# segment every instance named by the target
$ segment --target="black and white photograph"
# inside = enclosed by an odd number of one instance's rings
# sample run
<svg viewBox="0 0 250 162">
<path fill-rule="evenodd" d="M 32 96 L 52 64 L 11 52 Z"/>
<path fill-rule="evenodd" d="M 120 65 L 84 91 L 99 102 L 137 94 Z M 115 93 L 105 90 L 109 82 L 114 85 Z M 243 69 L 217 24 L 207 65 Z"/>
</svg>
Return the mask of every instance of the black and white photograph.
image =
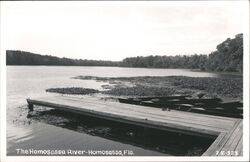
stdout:
<svg viewBox="0 0 250 162">
<path fill-rule="evenodd" d="M 0 1 L 1 54 L 1 162 L 21 161 L 204 161 L 249 161 L 249 0 L 205 1 Z"/>
</svg>

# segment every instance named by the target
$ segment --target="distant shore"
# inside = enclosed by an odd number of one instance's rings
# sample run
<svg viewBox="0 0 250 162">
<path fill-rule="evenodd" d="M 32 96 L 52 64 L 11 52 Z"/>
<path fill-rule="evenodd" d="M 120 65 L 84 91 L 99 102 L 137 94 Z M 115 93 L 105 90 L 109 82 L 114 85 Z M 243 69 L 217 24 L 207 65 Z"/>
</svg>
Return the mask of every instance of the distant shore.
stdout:
<svg viewBox="0 0 250 162">
<path fill-rule="evenodd" d="M 199 77 L 173 76 L 155 77 L 151 77 L 147 76 L 143 77 L 115 77 L 117 78 L 108 77 L 82 76 L 78 76 L 71 79 L 91 80 L 95 80 L 99 82 L 104 82 L 102 91 L 91 89 L 87 89 L 83 87 L 79 87 L 51 88 L 45 91 L 50 92 L 68 94 L 86 95 L 95 93 L 102 94 L 110 96 L 127 96 L 131 97 L 142 96 L 160 96 L 183 95 L 189 95 L 197 98 L 197 95 L 202 93 L 204 98 L 214 98 L 216 97 L 221 98 L 224 100 L 242 100 L 243 96 L 243 81 L 242 77 L 228 78 L 221 78 Z"/>
<path fill-rule="evenodd" d="M 197 72 L 202 72 L 213 73 L 222 75 L 226 75 L 239 76 L 243 76 L 243 73 L 241 72 L 233 72 L 219 71 L 204 70 L 198 69 L 190 69 L 190 71 Z"/>
<path fill-rule="evenodd" d="M 6 65 L 50 65 L 75 66 L 106 66 L 142 68 L 155 68 L 178 69 L 198 69 L 209 72 L 209 71 L 218 72 L 235 72 L 242 73 L 243 69 L 243 34 L 241 33 L 234 36 L 236 37 L 232 39 L 229 38 L 224 41 L 216 46 L 217 50 L 208 54 L 199 54 L 179 55 L 171 56 L 173 55 L 166 54 L 142 56 L 126 57 L 119 61 L 96 60 L 78 59 L 64 58 L 48 55 L 42 55 L 24 51 L 16 50 L 6 50 Z"/>
</svg>

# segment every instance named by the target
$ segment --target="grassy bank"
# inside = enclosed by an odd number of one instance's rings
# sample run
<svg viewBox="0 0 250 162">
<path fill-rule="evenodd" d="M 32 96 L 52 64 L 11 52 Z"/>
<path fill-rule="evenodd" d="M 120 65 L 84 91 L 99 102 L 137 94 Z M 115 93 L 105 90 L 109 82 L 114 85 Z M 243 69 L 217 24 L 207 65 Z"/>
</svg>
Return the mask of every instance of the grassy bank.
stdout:
<svg viewBox="0 0 250 162">
<path fill-rule="evenodd" d="M 90 80 L 94 80 L 104 82 L 103 86 L 104 90 L 100 91 L 91 90 L 80 87 L 63 88 L 53 89 L 53 92 L 71 94 L 90 94 L 87 92 L 96 93 L 100 93 L 109 95 L 114 96 L 159 96 L 182 95 L 190 95 L 195 97 L 200 93 L 204 94 L 204 98 L 218 97 L 229 100 L 233 99 L 242 100 L 243 85 L 243 81 L 241 77 L 235 78 L 221 78 L 199 77 L 173 76 L 157 77 L 148 77 L 150 76 L 142 77 L 119 77 L 115 78 L 109 77 L 81 76 L 77 76 L 72 79 Z M 51 89 L 46 90 L 51 92 Z"/>
</svg>

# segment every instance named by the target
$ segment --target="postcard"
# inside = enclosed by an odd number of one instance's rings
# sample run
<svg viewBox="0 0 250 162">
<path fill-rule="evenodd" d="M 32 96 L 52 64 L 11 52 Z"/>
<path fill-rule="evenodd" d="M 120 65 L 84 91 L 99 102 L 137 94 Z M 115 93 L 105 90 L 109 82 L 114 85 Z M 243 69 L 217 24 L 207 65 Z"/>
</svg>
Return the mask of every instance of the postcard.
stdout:
<svg viewBox="0 0 250 162">
<path fill-rule="evenodd" d="M 21 161 L 207 161 L 248 161 L 249 157 L 249 1 L 240 1 L 1 1 L 1 24 L 1 162 Z"/>
</svg>

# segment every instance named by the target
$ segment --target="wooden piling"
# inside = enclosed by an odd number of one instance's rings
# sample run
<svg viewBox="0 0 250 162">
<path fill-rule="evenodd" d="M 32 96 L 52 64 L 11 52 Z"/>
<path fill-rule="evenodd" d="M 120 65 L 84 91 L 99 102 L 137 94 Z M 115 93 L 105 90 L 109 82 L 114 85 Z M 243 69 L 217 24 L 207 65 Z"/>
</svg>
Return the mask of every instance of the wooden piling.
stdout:
<svg viewBox="0 0 250 162">
<path fill-rule="evenodd" d="M 33 111 L 34 109 L 34 105 L 31 101 L 30 103 L 28 99 L 27 98 L 28 106 L 29 111 Z"/>
</svg>

